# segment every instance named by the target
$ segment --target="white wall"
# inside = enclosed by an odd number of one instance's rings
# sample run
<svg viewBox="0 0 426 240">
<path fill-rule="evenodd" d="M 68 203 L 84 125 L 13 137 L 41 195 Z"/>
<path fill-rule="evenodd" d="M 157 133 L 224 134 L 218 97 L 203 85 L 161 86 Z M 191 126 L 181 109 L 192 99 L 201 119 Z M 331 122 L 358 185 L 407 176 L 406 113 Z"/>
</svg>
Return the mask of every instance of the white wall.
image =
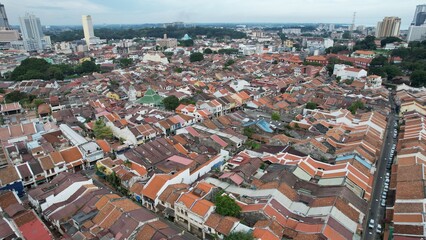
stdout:
<svg viewBox="0 0 426 240">
<path fill-rule="evenodd" d="M 81 186 L 89 184 L 93 184 L 93 183 L 92 179 L 88 179 L 90 180 L 80 182 L 76 182 L 71 185 L 58 194 L 56 195 L 51 195 L 46 198 L 46 202 L 40 205 L 42 211 L 43 211 L 54 204 L 57 203 L 65 201 L 75 193 Z M 54 194 L 53 190 L 51 193 Z"/>
</svg>

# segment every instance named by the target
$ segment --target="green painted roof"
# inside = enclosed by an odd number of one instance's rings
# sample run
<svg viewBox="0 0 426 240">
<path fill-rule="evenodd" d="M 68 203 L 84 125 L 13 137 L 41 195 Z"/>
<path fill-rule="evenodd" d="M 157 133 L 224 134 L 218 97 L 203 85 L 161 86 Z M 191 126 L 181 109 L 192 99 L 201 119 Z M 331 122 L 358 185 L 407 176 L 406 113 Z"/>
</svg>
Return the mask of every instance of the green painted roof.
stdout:
<svg viewBox="0 0 426 240">
<path fill-rule="evenodd" d="M 137 100 L 136 102 L 142 104 L 149 104 L 160 105 L 162 104 L 162 100 L 163 98 L 150 88 L 145 92 L 145 93 L 143 97 Z"/>
</svg>

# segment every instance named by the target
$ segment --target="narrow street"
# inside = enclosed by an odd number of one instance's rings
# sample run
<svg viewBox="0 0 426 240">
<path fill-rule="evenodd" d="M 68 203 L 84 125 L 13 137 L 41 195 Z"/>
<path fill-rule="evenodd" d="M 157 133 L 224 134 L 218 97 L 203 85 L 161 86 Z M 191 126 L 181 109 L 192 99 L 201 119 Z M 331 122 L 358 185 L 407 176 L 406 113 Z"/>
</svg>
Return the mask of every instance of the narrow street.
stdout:
<svg viewBox="0 0 426 240">
<path fill-rule="evenodd" d="M 377 168 L 375 173 L 372 194 L 371 200 L 369 204 L 369 210 L 366 214 L 366 217 L 364 223 L 364 233 L 362 239 L 368 240 L 373 239 L 380 239 L 381 236 L 382 235 L 376 232 L 377 226 L 378 224 L 382 225 L 383 230 L 383 221 L 385 212 L 385 208 L 380 205 L 381 200 L 381 196 L 383 192 L 386 172 L 387 171 L 386 166 L 387 161 L 392 161 L 389 157 L 391 151 L 392 145 L 397 142 L 393 137 L 394 126 L 396 115 L 395 111 L 392 110 L 388 118 L 386 132 L 385 131 L 384 142 L 380 157 L 377 162 L 376 167 Z M 395 104 L 393 99 L 393 95 L 389 98 L 393 110 L 395 108 Z M 370 219 L 373 219 L 375 225 L 373 229 L 369 228 Z"/>
</svg>

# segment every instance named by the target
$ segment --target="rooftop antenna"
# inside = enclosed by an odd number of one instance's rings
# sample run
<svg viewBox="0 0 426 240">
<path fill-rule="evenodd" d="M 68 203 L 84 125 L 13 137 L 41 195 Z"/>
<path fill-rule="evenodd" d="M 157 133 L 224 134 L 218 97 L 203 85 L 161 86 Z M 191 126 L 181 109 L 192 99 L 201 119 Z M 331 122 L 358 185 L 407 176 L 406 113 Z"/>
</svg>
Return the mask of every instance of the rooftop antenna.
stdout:
<svg viewBox="0 0 426 240">
<path fill-rule="evenodd" d="M 354 31 L 355 30 L 355 26 L 356 12 L 354 12 L 353 15 L 352 23 L 350 31 Z"/>
</svg>

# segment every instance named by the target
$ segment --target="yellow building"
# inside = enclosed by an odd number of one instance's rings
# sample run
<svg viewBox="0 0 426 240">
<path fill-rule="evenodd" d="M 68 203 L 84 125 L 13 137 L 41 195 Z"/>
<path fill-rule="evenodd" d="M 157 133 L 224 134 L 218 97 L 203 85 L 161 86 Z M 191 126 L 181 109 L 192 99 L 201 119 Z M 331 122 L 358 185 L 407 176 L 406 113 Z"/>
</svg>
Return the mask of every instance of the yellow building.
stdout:
<svg viewBox="0 0 426 240">
<path fill-rule="evenodd" d="M 116 93 L 112 92 L 108 92 L 106 95 L 106 97 L 117 100 L 120 100 L 120 96 Z"/>
<path fill-rule="evenodd" d="M 400 109 L 400 116 L 403 116 L 404 113 L 407 112 L 415 111 L 421 113 L 422 115 L 426 115 L 426 107 L 422 104 L 415 100 L 412 101 L 408 102 L 406 102 L 402 103 Z"/>
<path fill-rule="evenodd" d="M 80 64 L 86 61 L 91 61 L 91 58 L 90 57 L 87 57 L 79 59 L 79 62 Z"/>
<path fill-rule="evenodd" d="M 294 42 L 290 40 L 285 40 L 283 43 L 285 47 L 292 48 L 294 44 Z"/>
</svg>

